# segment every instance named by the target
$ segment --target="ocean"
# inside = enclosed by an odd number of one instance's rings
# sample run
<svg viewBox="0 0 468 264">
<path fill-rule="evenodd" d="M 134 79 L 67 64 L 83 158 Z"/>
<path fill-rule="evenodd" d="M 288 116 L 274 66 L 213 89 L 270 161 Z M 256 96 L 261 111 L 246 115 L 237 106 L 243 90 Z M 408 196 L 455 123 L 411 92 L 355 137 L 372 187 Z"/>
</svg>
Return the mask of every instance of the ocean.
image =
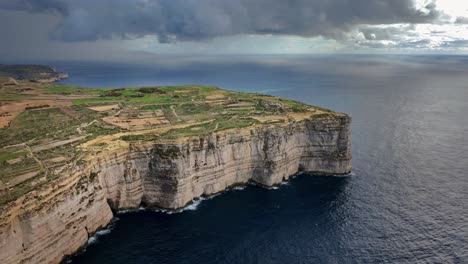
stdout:
<svg viewBox="0 0 468 264">
<path fill-rule="evenodd" d="M 91 87 L 111 87 L 190 84 L 212 85 L 232 90 L 265 93 L 289 98 L 347 113 L 352 116 L 352 139 L 353 173 L 348 177 L 333 177 L 301 175 L 275 188 L 265 189 L 255 186 L 233 189 L 213 197 L 198 200 L 183 210 L 171 213 L 155 210 L 138 210 L 120 213 L 109 227 L 90 239 L 89 247 L 69 260 L 73 263 L 110 263 L 114 264 L 147 263 L 261 263 L 468 263 L 468 56 L 327 55 L 319 56 L 289 55 L 263 55 L 258 56 L 222 56 L 176 57 L 166 56 L 142 63 L 94 62 L 51 62 L 55 67 L 71 74 L 63 83 Z"/>
</svg>

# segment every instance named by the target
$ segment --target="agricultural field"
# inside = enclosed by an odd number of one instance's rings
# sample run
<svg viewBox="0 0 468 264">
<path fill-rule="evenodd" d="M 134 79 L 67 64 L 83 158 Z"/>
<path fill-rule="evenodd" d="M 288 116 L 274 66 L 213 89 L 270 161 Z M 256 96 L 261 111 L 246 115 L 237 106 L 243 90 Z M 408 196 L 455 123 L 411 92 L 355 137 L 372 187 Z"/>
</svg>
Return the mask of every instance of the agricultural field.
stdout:
<svg viewBox="0 0 468 264">
<path fill-rule="evenodd" d="M 111 89 L 94 89 L 49 83 L 15 80 L 10 77 L 1 77 L 0 88 L 0 204 L 12 199 L 60 176 L 63 169 L 70 163 L 79 161 L 83 150 L 80 146 L 88 144 L 98 148 L 112 141 L 119 140 L 129 143 L 134 142 L 172 140 L 185 137 L 197 137 L 228 129 L 238 129 L 261 124 L 273 124 L 315 116 L 323 116 L 329 114 L 328 110 L 281 98 L 259 94 L 228 91 L 213 87 L 193 85 L 184 86 L 134 87 Z"/>
</svg>

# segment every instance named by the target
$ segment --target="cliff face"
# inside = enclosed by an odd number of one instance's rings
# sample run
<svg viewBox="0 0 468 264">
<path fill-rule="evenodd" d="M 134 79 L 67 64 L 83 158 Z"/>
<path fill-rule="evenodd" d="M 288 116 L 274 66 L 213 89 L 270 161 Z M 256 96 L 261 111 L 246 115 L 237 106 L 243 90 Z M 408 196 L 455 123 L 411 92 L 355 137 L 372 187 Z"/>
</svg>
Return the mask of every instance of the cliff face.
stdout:
<svg viewBox="0 0 468 264">
<path fill-rule="evenodd" d="M 188 203 L 195 197 L 217 193 L 233 185 L 246 183 L 252 181 L 265 186 L 270 186 L 280 183 L 299 171 L 304 171 L 328 174 L 345 174 L 351 171 L 348 118 L 344 117 L 339 119 L 330 119 L 319 122 L 307 121 L 280 127 L 266 127 L 255 129 L 239 131 L 230 131 L 179 143 L 156 145 L 151 149 L 148 170 L 143 178 L 143 193 L 142 202 L 147 205 L 168 208 L 177 208 L 182 207 Z"/>
<path fill-rule="evenodd" d="M 111 209 L 136 208 L 142 205 L 176 209 L 184 206 L 195 198 L 220 192 L 231 186 L 252 181 L 262 185 L 269 186 L 280 183 L 299 171 L 326 174 L 348 174 L 351 169 L 350 144 L 350 117 L 340 114 L 332 117 L 311 119 L 291 123 L 221 131 L 205 137 L 190 138 L 164 143 L 139 143 L 125 144 L 121 147 L 106 151 L 89 158 L 89 164 L 73 167 L 68 177 L 63 177 L 46 189 L 35 191 L 5 206 L 0 213 L 0 258 L 3 263 L 58 263 L 63 257 L 74 253 L 87 242 L 89 235 L 108 224 L 113 216 Z"/>
</svg>

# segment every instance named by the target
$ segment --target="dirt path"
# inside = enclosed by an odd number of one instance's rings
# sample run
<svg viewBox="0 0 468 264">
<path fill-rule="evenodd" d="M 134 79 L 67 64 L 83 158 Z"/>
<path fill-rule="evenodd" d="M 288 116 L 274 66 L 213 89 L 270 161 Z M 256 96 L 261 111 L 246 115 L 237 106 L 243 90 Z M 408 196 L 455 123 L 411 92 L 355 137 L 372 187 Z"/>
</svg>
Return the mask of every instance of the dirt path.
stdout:
<svg viewBox="0 0 468 264">
<path fill-rule="evenodd" d="M 176 112 L 174 108 L 174 105 L 171 105 L 170 108 L 172 110 L 173 114 L 177 119 L 178 123 L 179 122 L 182 120 L 180 118 Z"/>
<path fill-rule="evenodd" d="M 4 146 L 1 148 L 5 149 L 9 148 L 22 146 L 23 148 L 25 145 L 25 143 L 19 143 L 17 144 Z"/>
<path fill-rule="evenodd" d="M 141 135 L 153 133 L 156 134 L 161 134 L 174 129 L 179 129 L 187 127 L 192 126 L 210 123 L 214 121 L 214 119 L 213 119 L 202 122 L 192 123 L 186 124 L 174 125 L 162 127 L 146 130 L 130 132 L 124 132 L 108 135 L 102 136 L 84 143 L 79 147 L 83 148 L 87 148 L 100 143 L 107 142 L 111 142 L 112 140 L 116 140 L 123 136 L 134 135 Z"/>
<path fill-rule="evenodd" d="M 45 173 L 45 177 L 47 178 L 49 174 L 49 170 L 48 169 L 34 154 L 32 150 L 29 146 L 25 144 L 25 145 L 27 149 L 30 153 L 35 161 L 38 163 L 41 168 Z"/>
<path fill-rule="evenodd" d="M 87 136 L 79 136 L 81 137 L 76 137 L 71 139 L 59 141 L 57 141 L 46 144 L 33 147 L 32 150 L 33 152 L 37 152 L 50 149 L 55 148 L 59 146 L 70 144 L 81 140 L 85 138 Z"/>
</svg>

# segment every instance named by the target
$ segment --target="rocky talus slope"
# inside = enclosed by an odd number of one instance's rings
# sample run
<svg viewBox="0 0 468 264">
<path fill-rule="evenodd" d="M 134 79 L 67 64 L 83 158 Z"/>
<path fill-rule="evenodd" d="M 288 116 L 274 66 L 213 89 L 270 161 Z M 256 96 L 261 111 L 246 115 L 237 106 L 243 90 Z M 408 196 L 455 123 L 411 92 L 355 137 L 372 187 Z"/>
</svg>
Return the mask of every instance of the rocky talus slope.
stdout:
<svg viewBox="0 0 468 264">
<path fill-rule="evenodd" d="M 280 124 L 262 125 L 216 132 L 204 137 L 192 137 L 163 142 L 127 142 L 115 139 L 100 151 L 83 151 L 85 162 L 75 162 L 65 171 L 66 175 L 40 190 L 36 190 L 2 207 L 0 214 L 0 259 L 2 264 L 31 263 L 58 263 L 66 256 L 76 252 L 87 243 L 89 237 L 99 229 L 107 225 L 113 217 L 113 211 L 143 206 L 173 209 L 184 207 L 195 198 L 218 193 L 232 186 L 252 182 L 266 186 L 271 186 L 286 180 L 291 176 L 301 171 L 322 174 L 348 174 L 351 169 L 350 142 L 350 118 L 342 113 L 330 116 Z"/>
</svg>

